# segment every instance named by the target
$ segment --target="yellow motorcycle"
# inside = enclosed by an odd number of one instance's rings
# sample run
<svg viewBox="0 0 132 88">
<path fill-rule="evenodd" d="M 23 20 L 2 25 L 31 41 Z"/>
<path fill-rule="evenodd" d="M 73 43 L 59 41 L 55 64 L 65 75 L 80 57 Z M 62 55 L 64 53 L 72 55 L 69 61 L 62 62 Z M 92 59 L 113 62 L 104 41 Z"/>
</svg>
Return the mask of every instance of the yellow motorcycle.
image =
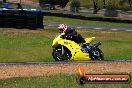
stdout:
<svg viewBox="0 0 132 88">
<path fill-rule="evenodd" d="M 62 38 L 63 35 L 65 35 L 65 33 L 62 33 L 57 36 L 56 37 L 53 41 L 52 45 L 53 49 L 52 55 L 55 60 L 56 61 L 60 61 L 75 60 L 104 60 L 104 56 L 102 51 L 97 47 L 102 44 L 99 42 L 95 44 L 91 44 L 91 43 L 95 38 L 96 37 L 86 38 L 85 39 L 86 43 L 89 43 L 91 48 L 90 47 L 90 51 L 89 52 L 85 52 L 85 47 L 83 47 L 83 44 L 78 44 L 71 40 L 67 40 L 66 38 Z"/>
</svg>

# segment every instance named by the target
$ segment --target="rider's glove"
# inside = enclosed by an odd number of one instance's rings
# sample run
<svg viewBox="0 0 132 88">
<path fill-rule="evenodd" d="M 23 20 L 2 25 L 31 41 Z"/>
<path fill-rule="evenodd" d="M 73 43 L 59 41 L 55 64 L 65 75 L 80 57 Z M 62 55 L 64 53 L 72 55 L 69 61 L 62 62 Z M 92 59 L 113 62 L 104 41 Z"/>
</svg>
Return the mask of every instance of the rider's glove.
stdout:
<svg viewBox="0 0 132 88">
<path fill-rule="evenodd" d="M 72 36 L 71 35 L 67 35 L 66 38 L 72 38 Z"/>
<path fill-rule="evenodd" d="M 70 35 L 63 35 L 60 37 L 64 39 L 67 38 L 72 38 L 72 36 Z"/>
<path fill-rule="evenodd" d="M 61 38 L 65 39 L 67 37 L 64 35 L 62 35 Z"/>
</svg>

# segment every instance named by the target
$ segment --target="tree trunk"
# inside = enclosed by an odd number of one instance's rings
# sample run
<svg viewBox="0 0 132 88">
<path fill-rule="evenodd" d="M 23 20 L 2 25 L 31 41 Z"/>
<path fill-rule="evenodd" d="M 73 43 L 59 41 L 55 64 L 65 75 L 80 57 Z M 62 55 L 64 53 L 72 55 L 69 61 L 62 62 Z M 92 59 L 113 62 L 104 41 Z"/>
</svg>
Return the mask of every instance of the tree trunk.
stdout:
<svg viewBox="0 0 132 88">
<path fill-rule="evenodd" d="M 132 7 L 132 0 L 128 0 L 129 6 Z"/>
<path fill-rule="evenodd" d="M 103 8 L 106 8 L 106 0 L 103 0 Z"/>
<path fill-rule="evenodd" d="M 99 10 L 98 4 L 98 0 L 93 0 L 93 5 L 94 9 L 93 14 L 97 14 L 97 13 Z"/>
</svg>

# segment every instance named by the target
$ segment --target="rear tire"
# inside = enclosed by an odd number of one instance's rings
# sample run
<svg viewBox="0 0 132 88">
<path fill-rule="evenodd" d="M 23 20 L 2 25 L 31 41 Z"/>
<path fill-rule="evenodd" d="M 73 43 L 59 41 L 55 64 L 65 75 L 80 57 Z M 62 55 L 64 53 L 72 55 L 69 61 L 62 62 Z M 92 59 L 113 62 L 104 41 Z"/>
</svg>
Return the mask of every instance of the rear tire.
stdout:
<svg viewBox="0 0 132 88">
<path fill-rule="evenodd" d="M 65 46 L 64 49 L 64 54 L 62 56 L 62 51 L 61 46 L 58 47 L 53 49 L 52 55 L 56 62 L 57 61 L 66 61 L 70 60 L 71 56 L 72 56 L 69 50 L 69 48 L 68 50 Z"/>
</svg>

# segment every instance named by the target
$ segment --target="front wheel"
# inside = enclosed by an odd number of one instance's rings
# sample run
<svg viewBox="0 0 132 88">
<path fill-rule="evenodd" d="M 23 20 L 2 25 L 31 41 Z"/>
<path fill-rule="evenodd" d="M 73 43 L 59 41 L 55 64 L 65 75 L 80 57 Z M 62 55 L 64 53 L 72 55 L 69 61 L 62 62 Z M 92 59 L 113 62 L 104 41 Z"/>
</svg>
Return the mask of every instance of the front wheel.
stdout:
<svg viewBox="0 0 132 88">
<path fill-rule="evenodd" d="M 95 48 L 96 49 L 92 49 L 90 52 L 90 54 L 89 54 L 91 59 L 94 60 L 104 60 L 104 55 L 102 51 L 103 50 L 98 49 L 100 48 Z"/>
<path fill-rule="evenodd" d="M 59 47 L 53 49 L 52 55 L 56 62 L 57 61 L 65 61 L 70 60 L 71 56 L 70 52 L 67 48 L 63 46 L 59 46 Z"/>
</svg>

